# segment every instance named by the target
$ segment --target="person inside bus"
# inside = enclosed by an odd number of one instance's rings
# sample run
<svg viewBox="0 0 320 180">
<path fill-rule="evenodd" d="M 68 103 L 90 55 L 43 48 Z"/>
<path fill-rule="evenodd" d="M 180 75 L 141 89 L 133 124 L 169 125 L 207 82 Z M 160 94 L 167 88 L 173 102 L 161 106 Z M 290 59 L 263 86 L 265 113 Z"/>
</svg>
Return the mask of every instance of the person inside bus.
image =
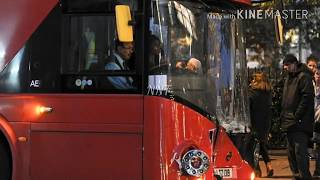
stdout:
<svg viewBox="0 0 320 180">
<path fill-rule="evenodd" d="M 163 54 L 163 50 L 161 46 L 162 46 L 160 39 L 156 36 L 155 35 L 151 35 L 149 39 L 150 44 L 149 57 L 149 65 L 150 69 L 156 68 L 162 64 L 163 64 L 163 60 L 162 56 Z"/>
<path fill-rule="evenodd" d="M 189 60 L 185 62 L 186 61 L 178 61 L 175 66 L 176 68 L 176 70 L 181 71 L 185 71 L 190 72 L 196 74 L 202 74 L 202 65 L 200 61 L 198 59 L 194 58 L 190 58 Z"/>
<path fill-rule="evenodd" d="M 107 62 L 105 66 L 105 70 L 130 70 L 130 63 L 132 56 L 134 52 L 134 43 L 132 42 L 121 42 L 118 40 L 116 40 L 115 45 L 115 52 L 113 52 L 112 56 L 108 57 Z M 116 89 L 134 89 L 133 82 L 133 78 L 130 76 L 108 76 L 108 79 L 111 83 Z"/>
</svg>

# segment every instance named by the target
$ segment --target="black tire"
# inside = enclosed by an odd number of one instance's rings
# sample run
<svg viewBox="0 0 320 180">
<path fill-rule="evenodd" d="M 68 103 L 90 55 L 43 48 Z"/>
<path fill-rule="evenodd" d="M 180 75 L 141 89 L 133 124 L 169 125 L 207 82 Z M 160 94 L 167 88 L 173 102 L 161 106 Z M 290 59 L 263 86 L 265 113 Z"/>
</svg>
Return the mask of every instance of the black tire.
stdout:
<svg viewBox="0 0 320 180">
<path fill-rule="evenodd" d="M 0 136 L 1 137 L 0 142 L 0 180 L 11 180 L 12 172 L 12 159 L 9 146 L 7 142 Z"/>
</svg>

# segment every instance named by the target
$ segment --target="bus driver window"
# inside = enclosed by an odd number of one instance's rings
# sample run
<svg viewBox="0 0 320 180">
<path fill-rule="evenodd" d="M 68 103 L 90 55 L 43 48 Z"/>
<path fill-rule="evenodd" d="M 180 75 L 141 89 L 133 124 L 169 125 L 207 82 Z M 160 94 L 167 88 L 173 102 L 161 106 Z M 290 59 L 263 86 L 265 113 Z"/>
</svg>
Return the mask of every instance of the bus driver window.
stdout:
<svg viewBox="0 0 320 180">
<path fill-rule="evenodd" d="M 134 51 L 133 31 L 133 27 L 130 23 L 132 18 L 131 19 L 130 7 L 126 5 L 117 5 L 115 8 L 116 12 L 117 38 L 115 41 L 115 49 L 111 56 L 107 58 L 107 62 L 105 66 L 105 70 L 109 70 L 118 71 L 120 70 L 125 71 L 129 71 L 133 69 L 130 65 L 132 63 L 132 59 Z M 107 78 L 116 89 L 134 89 L 132 76 L 108 76 Z"/>
</svg>

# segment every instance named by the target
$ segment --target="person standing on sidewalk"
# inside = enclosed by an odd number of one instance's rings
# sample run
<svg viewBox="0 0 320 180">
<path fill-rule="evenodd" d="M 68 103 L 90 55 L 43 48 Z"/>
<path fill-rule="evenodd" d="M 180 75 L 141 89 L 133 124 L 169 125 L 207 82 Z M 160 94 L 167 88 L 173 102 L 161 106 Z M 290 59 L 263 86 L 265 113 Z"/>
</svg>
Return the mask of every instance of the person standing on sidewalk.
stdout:
<svg viewBox="0 0 320 180">
<path fill-rule="evenodd" d="M 312 55 L 311 55 L 307 58 L 306 63 L 307 66 L 313 74 L 314 75 L 317 70 L 317 65 L 318 61 L 316 57 Z"/>
<path fill-rule="evenodd" d="M 311 56 L 307 57 L 306 64 L 309 69 L 312 73 L 313 79 L 312 79 L 314 90 L 315 94 L 316 93 L 316 89 L 315 74 L 317 70 L 317 66 L 318 60 L 314 55 L 309 55 Z M 310 139 L 309 146 L 309 148 L 313 148 L 313 151 L 309 151 L 309 157 L 310 159 L 314 159 L 316 155 L 315 152 L 315 143 L 314 138 L 312 139 Z M 315 111 L 316 113 L 316 108 Z M 316 101 L 315 102 L 316 104 Z M 314 134 L 315 136 L 315 133 Z"/>
<path fill-rule="evenodd" d="M 314 76 L 315 86 L 315 101 L 314 99 L 315 105 L 315 120 L 313 136 L 313 141 L 315 144 L 314 150 L 315 156 L 315 170 L 314 172 L 313 177 L 318 178 L 320 178 L 320 67 L 318 66 Z"/>
<path fill-rule="evenodd" d="M 268 135 L 270 130 L 272 117 L 271 116 L 272 112 L 271 109 L 272 101 L 271 90 L 271 86 L 267 79 L 266 75 L 262 72 L 258 72 L 254 74 L 254 77 L 250 84 L 249 92 L 250 112 L 251 123 L 253 132 L 254 135 L 260 145 L 260 153 L 266 166 L 267 173 L 267 177 L 271 177 L 273 174 L 273 169 L 271 165 L 271 161 L 267 151 Z M 255 172 L 257 177 L 261 177 L 261 170 L 259 164 L 255 168 L 254 166 Z"/>
<path fill-rule="evenodd" d="M 284 84 L 282 101 L 281 122 L 281 129 L 287 133 L 288 149 L 288 157 L 290 168 L 296 180 L 312 180 L 309 168 L 308 145 L 309 138 L 312 137 L 313 132 L 314 114 L 314 90 L 312 82 L 312 74 L 305 64 L 299 63 L 296 57 L 292 54 L 288 54 L 283 61 L 283 67 L 288 73 L 287 77 Z"/>
</svg>

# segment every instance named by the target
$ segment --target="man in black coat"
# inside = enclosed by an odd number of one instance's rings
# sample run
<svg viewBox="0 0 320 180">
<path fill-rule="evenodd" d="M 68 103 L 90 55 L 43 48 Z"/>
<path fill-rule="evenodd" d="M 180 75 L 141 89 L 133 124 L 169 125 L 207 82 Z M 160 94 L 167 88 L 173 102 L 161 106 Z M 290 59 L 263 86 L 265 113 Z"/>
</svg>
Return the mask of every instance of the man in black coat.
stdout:
<svg viewBox="0 0 320 180">
<path fill-rule="evenodd" d="M 288 54 L 283 61 L 283 67 L 288 73 L 284 84 L 283 93 L 282 103 L 281 120 L 281 128 L 287 133 L 288 147 L 288 157 L 290 168 L 296 179 L 300 179 L 307 180 L 312 179 L 309 169 L 308 144 L 309 139 L 312 135 L 314 119 L 314 90 L 312 82 L 312 74 L 304 64 L 298 62 L 295 56 L 291 54 Z"/>
</svg>

